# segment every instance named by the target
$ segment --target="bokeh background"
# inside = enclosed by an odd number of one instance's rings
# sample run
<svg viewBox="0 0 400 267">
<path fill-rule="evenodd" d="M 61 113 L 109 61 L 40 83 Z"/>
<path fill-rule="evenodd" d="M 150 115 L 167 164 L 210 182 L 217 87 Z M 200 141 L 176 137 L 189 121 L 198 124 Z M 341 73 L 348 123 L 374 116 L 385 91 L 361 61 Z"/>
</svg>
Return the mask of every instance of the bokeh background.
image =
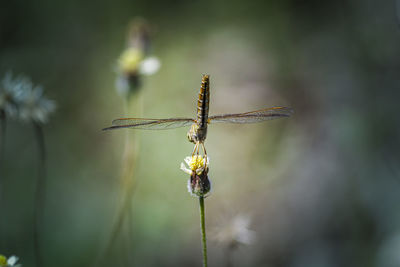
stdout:
<svg viewBox="0 0 400 267">
<path fill-rule="evenodd" d="M 187 175 L 179 170 L 180 163 L 193 149 L 187 141 L 185 128 L 166 131 L 135 131 L 138 153 L 135 169 L 136 189 L 133 196 L 130 225 L 124 227 L 111 251 L 104 251 L 118 210 L 120 193 L 125 189 L 120 177 L 126 131 L 102 132 L 112 119 L 123 116 L 122 100 L 116 93 L 114 68 L 118 57 L 125 47 L 127 26 L 133 17 L 145 17 L 154 30 L 151 53 L 161 60 L 162 66 L 157 74 L 145 78 L 137 97 L 141 99 L 141 116 L 149 117 L 193 116 L 202 73 L 211 75 L 211 114 L 241 112 L 279 105 L 294 107 L 294 117 L 253 125 L 211 125 L 205 145 L 211 160 L 210 175 L 214 192 L 205 200 L 210 266 L 225 266 L 230 258 L 234 266 L 286 266 L 290 267 L 373 266 L 385 267 L 400 266 L 400 189 L 398 100 L 400 96 L 400 5 L 394 1 L 355 0 L 351 1 L 208 1 L 125 1 L 28 1 L 1 1 L 0 16 L 0 77 L 10 70 L 30 76 L 34 82 L 43 85 L 47 96 L 57 102 L 57 110 L 44 127 L 48 157 L 46 202 L 41 234 L 44 266 L 92 266 L 97 261 L 96 266 L 201 266 L 198 202 L 186 190 Z M 33 204 L 38 158 L 32 125 L 9 120 L 7 132 L 6 157 L 0 176 L 6 193 L 1 204 L 0 218 L 5 222 L 0 239 L 0 254 L 19 256 L 24 266 L 34 266 L 33 239 Z M 250 228 L 257 235 L 252 245 L 242 245 L 227 254 L 227 245 L 213 240 L 216 230 L 229 226 L 237 215 L 250 217 Z"/>
</svg>

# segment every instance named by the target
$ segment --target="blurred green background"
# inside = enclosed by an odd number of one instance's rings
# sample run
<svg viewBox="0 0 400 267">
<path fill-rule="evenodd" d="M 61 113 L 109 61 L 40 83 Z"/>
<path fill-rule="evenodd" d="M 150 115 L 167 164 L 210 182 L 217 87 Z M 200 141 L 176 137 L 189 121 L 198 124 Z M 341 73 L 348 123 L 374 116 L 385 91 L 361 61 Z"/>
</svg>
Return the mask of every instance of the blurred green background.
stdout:
<svg viewBox="0 0 400 267">
<path fill-rule="evenodd" d="M 351 1 L 206 1 L 48 1 L 1 1 L 0 16 L 0 70 L 1 78 L 8 70 L 29 75 L 35 83 L 42 84 L 48 97 L 57 101 L 58 109 L 44 128 L 48 155 L 46 206 L 42 229 L 42 248 L 45 266 L 90 266 L 99 258 L 98 266 L 201 266 L 198 202 L 186 190 L 187 175 L 179 170 L 180 162 L 191 153 L 193 146 L 186 140 L 186 128 L 166 131 L 134 131 L 140 145 L 135 173 L 138 182 L 132 201 L 132 218 L 130 227 L 125 227 L 111 252 L 105 253 L 103 249 L 111 231 L 123 187 L 120 178 L 126 130 L 101 132 L 113 119 L 124 116 L 121 98 L 116 94 L 114 65 L 125 46 L 127 26 L 133 17 L 145 17 L 155 30 L 151 52 L 162 61 L 159 73 L 144 79 L 140 94 L 143 117 L 158 118 L 193 116 L 202 74 L 211 74 L 211 114 L 243 112 L 278 105 L 294 107 L 295 113 L 291 118 L 253 125 L 210 125 L 206 146 L 211 161 L 210 172 L 214 192 L 205 200 L 210 266 L 224 266 L 227 261 L 226 246 L 213 240 L 213 230 L 228 226 L 238 213 L 251 218 L 250 229 L 256 232 L 254 244 L 239 246 L 231 256 L 235 266 L 286 266 L 290 267 L 373 266 L 385 267 L 400 266 L 400 214 L 397 207 L 400 200 L 399 131 L 398 101 L 400 94 L 400 6 L 394 1 L 355 0 Z M 37 169 L 37 152 L 32 125 L 10 120 L 7 131 L 6 158 L 0 176 L 6 192 L 1 207 L 0 217 L 5 226 L 0 237 L 0 254 L 17 255 L 24 266 L 34 266 L 33 239 L 33 202 Z"/>
</svg>

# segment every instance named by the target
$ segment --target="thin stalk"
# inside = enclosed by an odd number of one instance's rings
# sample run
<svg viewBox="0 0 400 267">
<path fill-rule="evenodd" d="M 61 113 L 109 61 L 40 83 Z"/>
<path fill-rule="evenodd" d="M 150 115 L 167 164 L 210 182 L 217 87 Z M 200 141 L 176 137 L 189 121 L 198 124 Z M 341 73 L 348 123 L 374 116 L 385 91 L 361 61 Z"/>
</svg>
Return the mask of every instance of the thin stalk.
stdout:
<svg viewBox="0 0 400 267">
<path fill-rule="evenodd" d="M 45 198 L 46 190 L 46 170 L 45 172 L 46 165 L 46 161 L 45 142 L 44 137 L 43 130 L 40 124 L 36 122 L 33 122 L 34 129 L 37 141 L 39 158 L 39 163 L 38 174 L 36 182 L 35 202 L 34 213 L 34 230 L 33 228 L 34 236 L 34 251 L 36 263 L 36 267 L 40 267 L 43 266 L 43 262 L 40 243 L 40 232 L 41 224 L 43 219 Z"/>
<path fill-rule="evenodd" d="M 4 111 L 4 110 L 1 109 L 0 112 L 0 174 L 2 170 L 2 166 L 5 153 L 6 132 L 6 115 Z"/>
<path fill-rule="evenodd" d="M 123 225 L 125 219 L 126 212 L 124 211 L 128 210 L 131 206 L 131 197 L 135 188 L 134 184 L 133 186 L 130 186 L 129 190 L 125 195 L 123 198 L 122 206 L 121 206 L 117 216 L 117 218 L 113 227 L 110 238 L 107 244 L 105 251 L 107 253 L 109 253 L 114 246 L 117 238 L 118 237 Z"/>
<path fill-rule="evenodd" d="M 93 266 L 97 266 L 100 259 L 110 254 L 123 228 L 125 222 L 128 229 L 128 246 L 131 247 L 133 242 L 132 237 L 133 230 L 132 227 L 132 199 L 136 188 L 137 182 L 135 175 L 135 170 L 139 145 L 139 144 L 134 131 L 126 131 L 124 151 L 122 160 L 123 160 L 121 176 L 121 189 L 122 193 L 110 236 L 106 243 L 103 255 L 98 256 Z M 142 97 L 139 95 L 129 97 L 124 100 L 124 112 L 127 116 L 131 112 L 136 114 L 139 117 L 142 109 Z M 129 252 L 131 251 L 128 247 Z"/>
<path fill-rule="evenodd" d="M 229 244 L 226 249 L 226 254 L 225 252 L 226 258 L 226 267 L 232 267 L 233 265 L 233 261 L 232 259 L 234 247 L 236 245 L 232 244 Z"/>
<path fill-rule="evenodd" d="M 3 165 L 5 153 L 6 130 L 6 115 L 4 111 L 5 110 L 0 110 L 0 177 L 4 177 L 0 179 L 0 202 L 1 204 L 0 209 L 4 211 L 6 207 L 5 188 Z M 0 233 L 3 237 L 1 242 L 3 249 L 6 245 L 5 232 L 6 225 L 5 218 L 7 216 L 2 216 L 2 218 L 0 222 Z"/>
<path fill-rule="evenodd" d="M 137 180 L 135 174 L 135 170 L 137 157 L 138 147 L 138 143 L 136 140 L 135 132 L 130 131 L 126 131 L 125 142 L 125 150 L 123 156 L 123 164 L 121 176 L 121 182 L 123 194 L 122 193 L 121 205 L 118 212 L 116 222 L 114 226 L 109 244 L 106 251 L 108 251 L 113 247 L 115 242 L 121 231 L 125 220 L 127 224 L 128 229 L 128 233 L 133 232 L 131 222 L 132 197 L 133 197 L 136 188 Z M 127 116 L 130 111 L 130 107 L 137 109 L 137 105 L 139 100 L 139 96 L 131 96 L 137 99 L 131 99 L 131 103 L 129 98 L 126 98 L 124 102 L 124 112 Z M 130 240 L 131 236 L 127 238 Z"/>
<path fill-rule="evenodd" d="M 205 267 L 209 266 L 207 264 L 207 246 L 206 242 L 207 242 L 206 236 L 205 221 L 205 212 L 204 201 L 204 197 L 201 196 L 199 197 L 200 213 L 201 230 L 202 238 L 203 265 Z"/>
<path fill-rule="evenodd" d="M 131 131 L 127 131 L 126 138 L 126 144 L 127 152 L 129 153 L 126 157 L 125 165 L 128 170 L 123 174 L 122 179 L 123 183 L 127 186 L 122 188 L 126 190 L 125 199 L 122 200 L 122 204 L 124 207 L 121 211 L 121 220 L 125 219 L 126 224 L 127 228 L 127 244 L 125 252 L 125 258 L 128 265 L 132 262 L 133 233 L 133 209 L 132 202 L 133 196 L 135 192 L 138 180 L 135 174 L 135 168 L 136 166 L 139 148 L 139 142 L 137 137 L 136 132 Z M 132 113 L 134 113 L 141 117 L 141 97 L 139 93 L 135 96 L 131 96 L 131 98 L 136 97 L 133 99 L 133 103 L 129 101 L 131 99 L 126 98 L 124 111 L 127 116 L 130 112 L 130 107 L 133 107 Z"/>
</svg>

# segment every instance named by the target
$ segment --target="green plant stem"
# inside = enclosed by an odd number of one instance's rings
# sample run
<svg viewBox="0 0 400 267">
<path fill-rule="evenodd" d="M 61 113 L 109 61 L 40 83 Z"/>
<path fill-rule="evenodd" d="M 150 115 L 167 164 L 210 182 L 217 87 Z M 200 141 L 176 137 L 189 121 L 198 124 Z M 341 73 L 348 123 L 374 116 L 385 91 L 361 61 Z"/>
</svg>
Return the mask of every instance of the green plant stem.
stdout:
<svg viewBox="0 0 400 267">
<path fill-rule="evenodd" d="M 126 155 L 125 166 L 128 170 L 122 176 L 123 185 L 124 183 L 127 187 L 126 192 L 125 199 L 122 200 L 124 208 L 121 211 L 121 220 L 125 220 L 127 228 L 127 234 L 125 255 L 125 259 L 126 265 L 130 265 L 133 261 L 132 257 L 133 243 L 133 212 L 132 201 L 134 193 L 136 188 L 137 182 L 137 178 L 135 174 L 135 169 L 137 161 L 137 157 L 139 145 L 136 133 L 131 131 L 127 131 L 126 136 L 126 145 L 125 147 L 127 150 L 125 154 Z M 124 112 L 126 116 L 129 116 L 130 111 L 130 107 L 133 106 L 134 108 L 133 112 L 140 116 L 140 112 L 137 107 L 141 99 L 139 94 L 135 94 L 134 96 L 129 96 L 124 99 Z"/>
<path fill-rule="evenodd" d="M 6 115 L 4 111 L 5 110 L 0 110 L 0 205 L 1 203 L 0 207 L 1 211 L 6 209 L 5 187 L 3 165 L 5 153 L 6 130 Z M 6 232 L 5 233 L 6 223 L 6 216 L 2 216 L 2 218 L 0 222 L 0 232 L 1 236 L 3 236 L 1 243 L 1 247 L 5 248 L 6 246 L 6 240 L 5 236 Z"/>
<path fill-rule="evenodd" d="M 205 267 L 209 266 L 207 264 L 207 246 L 206 242 L 207 242 L 206 236 L 205 221 L 205 212 L 204 201 L 204 197 L 200 196 L 202 197 L 199 197 L 200 213 L 201 230 L 202 238 L 203 257 L 203 266 Z"/>
<path fill-rule="evenodd" d="M 5 110 L 0 110 L 0 175 L 2 171 L 2 166 L 5 153 L 6 132 L 6 115 L 4 111 Z"/>
<path fill-rule="evenodd" d="M 39 163 L 38 174 L 36 182 L 35 202 L 34 213 L 34 230 L 33 228 L 34 236 L 34 250 L 36 263 L 36 267 L 40 267 L 43 266 L 43 262 L 40 243 L 40 230 L 43 217 L 46 189 L 46 173 L 45 169 L 46 165 L 46 161 L 45 144 L 43 130 L 40 124 L 33 121 L 34 129 L 37 141 L 39 157 Z"/>
<path fill-rule="evenodd" d="M 121 205 L 117 214 L 116 220 L 109 243 L 106 250 L 108 252 L 113 246 L 122 229 L 124 222 L 126 222 L 128 229 L 128 234 L 133 232 L 131 219 L 132 199 L 136 188 L 137 180 L 135 176 L 135 171 L 138 148 L 138 143 L 136 138 L 136 133 L 130 131 L 126 131 L 125 142 L 125 150 L 123 156 L 123 164 L 121 176 L 122 188 L 122 192 Z M 124 112 L 127 116 L 130 111 L 130 107 L 137 109 L 140 99 L 139 94 L 134 96 L 131 96 L 124 99 Z M 131 236 L 128 236 L 128 250 L 131 251 L 129 247 L 132 247 Z M 136 115 L 139 111 L 135 110 Z"/>
<path fill-rule="evenodd" d="M 135 170 L 139 147 L 139 144 L 136 133 L 130 131 L 126 131 L 124 151 L 122 159 L 121 186 L 121 197 L 118 204 L 117 211 L 111 231 L 111 233 L 105 244 L 104 253 L 98 255 L 92 266 L 95 267 L 99 266 L 100 260 L 111 254 L 112 249 L 115 247 L 118 236 L 119 237 L 124 225 L 124 221 L 128 229 L 127 249 L 129 252 L 125 260 L 129 262 L 129 258 L 133 241 L 132 240 L 132 235 L 133 231 L 132 226 L 132 199 L 136 188 L 137 182 L 135 175 Z M 136 95 L 128 97 L 124 100 L 124 112 L 127 116 L 129 113 L 136 114 L 139 118 L 142 111 L 142 99 L 141 95 L 137 94 Z"/>
<path fill-rule="evenodd" d="M 129 187 L 130 190 L 126 192 L 125 196 L 123 198 L 122 206 L 121 206 L 117 216 L 117 218 L 113 227 L 110 238 L 107 244 L 105 251 L 107 253 L 109 253 L 114 246 L 117 238 L 122 228 L 125 218 L 126 213 L 125 211 L 129 209 L 131 206 L 131 196 L 133 196 L 133 192 L 134 192 L 135 187 L 134 185 Z"/>
<path fill-rule="evenodd" d="M 235 245 L 229 244 L 226 249 L 225 258 L 226 256 L 226 267 L 232 267 L 233 265 L 232 257 L 233 255 L 233 251 L 235 247 Z"/>
</svg>

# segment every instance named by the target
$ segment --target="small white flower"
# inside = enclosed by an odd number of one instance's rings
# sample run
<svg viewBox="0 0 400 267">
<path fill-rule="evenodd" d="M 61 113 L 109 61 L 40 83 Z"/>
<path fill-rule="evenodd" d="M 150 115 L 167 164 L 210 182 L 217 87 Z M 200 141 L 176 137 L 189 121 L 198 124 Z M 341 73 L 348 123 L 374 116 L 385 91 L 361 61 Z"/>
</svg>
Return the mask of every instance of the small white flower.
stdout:
<svg viewBox="0 0 400 267">
<path fill-rule="evenodd" d="M 181 164 L 180 169 L 186 173 L 190 175 L 187 186 L 190 194 L 194 196 L 203 197 L 207 197 L 211 189 L 211 183 L 208 176 L 208 172 L 209 158 L 205 158 L 201 155 L 191 155 L 193 156 L 186 157 Z"/>
<path fill-rule="evenodd" d="M 14 256 L 12 256 L 7 260 L 7 264 L 10 266 L 21 266 L 19 265 L 15 265 L 19 259 L 19 258 L 13 255 Z"/>
<path fill-rule="evenodd" d="M 20 107 L 19 114 L 21 119 L 27 121 L 31 120 L 40 123 L 47 123 L 49 114 L 56 109 L 56 105 L 54 101 L 46 98 L 43 94 L 43 88 L 40 86 L 34 86 L 29 80 L 29 84 L 27 81 L 25 88 L 19 92 L 18 99 L 19 97 Z"/>
<path fill-rule="evenodd" d="M 186 165 L 182 162 L 180 168 L 181 170 L 190 175 L 191 175 L 194 170 L 199 176 L 208 166 L 209 164 L 209 158 L 204 158 L 200 155 L 195 155 L 193 156 L 189 156 L 184 159 L 184 163 L 185 161 Z"/>
<path fill-rule="evenodd" d="M 146 57 L 142 50 L 135 47 L 129 47 L 123 52 L 118 60 L 117 68 L 118 72 L 119 72 L 125 75 L 134 75 L 138 74 L 143 75 L 151 75 L 157 72 L 160 68 L 161 64 L 158 58 L 153 56 L 151 57 Z"/>
<path fill-rule="evenodd" d="M 20 267 L 23 265 L 19 264 L 16 264 L 19 258 L 15 256 L 12 256 L 7 259 L 5 256 L 1 255 L 0 256 L 0 267 L 11 267 L 11 266 L 16 267 Z"/>
<path fill-rule="evenodd" d="M 134 47 L 129 47 L 123 52 L 118 60 L 117 64 L 115 69 L 117 74 L 116 85 L 117 92 L 120 96 L 125 97 L 139 89 L 141 85 L 141 80 L 142 76 L 146 76 L 154 74 L 158 71 L 161 65 L 160 61 L 155 57 L 146 57 L 144 53 L 141 49 Z"/>
</svg>

